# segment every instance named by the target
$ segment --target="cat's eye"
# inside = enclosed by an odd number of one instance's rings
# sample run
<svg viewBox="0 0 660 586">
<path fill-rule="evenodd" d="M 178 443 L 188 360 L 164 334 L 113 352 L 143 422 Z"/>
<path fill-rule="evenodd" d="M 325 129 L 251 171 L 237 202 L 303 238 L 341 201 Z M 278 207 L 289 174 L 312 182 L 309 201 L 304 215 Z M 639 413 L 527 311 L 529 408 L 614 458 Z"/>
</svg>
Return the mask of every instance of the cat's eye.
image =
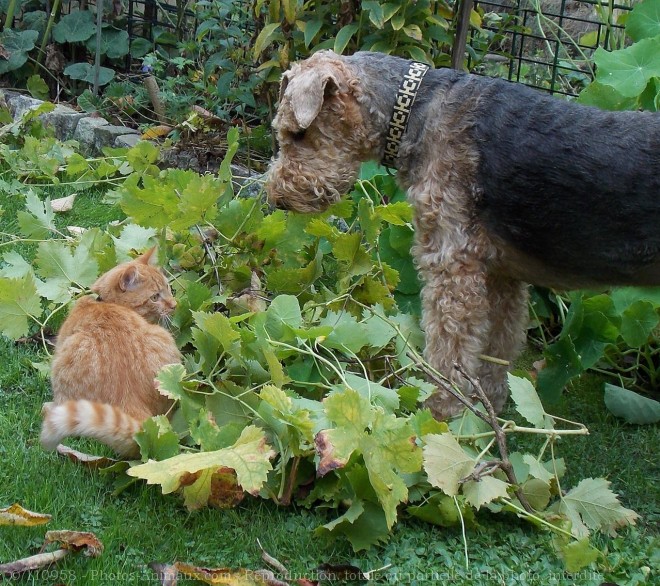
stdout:
<svg viewBox="0 0 660 586">
<path fill-rule="evenodd" d="M 159 300 L 160 298 L 160 293 L 155 293 L 155 294 L 151 296 L 151 300 L 155 302 Z"/>
</svg>

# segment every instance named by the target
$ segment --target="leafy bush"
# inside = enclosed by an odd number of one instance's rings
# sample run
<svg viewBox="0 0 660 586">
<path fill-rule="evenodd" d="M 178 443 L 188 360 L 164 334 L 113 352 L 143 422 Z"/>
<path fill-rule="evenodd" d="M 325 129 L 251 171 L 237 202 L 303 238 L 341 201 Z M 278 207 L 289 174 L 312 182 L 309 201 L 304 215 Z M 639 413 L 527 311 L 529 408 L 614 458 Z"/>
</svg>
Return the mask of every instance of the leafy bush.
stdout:
<svg viewBox="0 0 660 586">
<path fill-rule="evenodd" d="M 165 368 L 158 375 L 160 390 L 177 401 L 178 410 L 170 422 L 164 415 L 148 420 L 138 436 L 143 462 L 115 463 L 118 490 L 139 478 L 161 486 L 164 493 L 179 492 L 188 508 L 235 505 L 248 493 L 284 504 L 331 509 L 337 515 L 317 532 L 348 540 L 357 551 L 385 541 L 402 513 L 442 526 L 473 523 L 478 509 L 513 514 L 554 532 L 556 548 L 570 572 L 586 566 L 600 555 L 587 538 L 592 532 L 634 523 L 638 515 L 620 505 L 604 479 L 586 479 L 568 491 L 561 484 L 566 465 L 554 452 L 558 439 L 587 433 L 583 425 L 554 418 L 544 410 L 529 380 L 511 377 L 510 382 L 517 413 L 503 421 L 475 409 L 450 423 L 438 422 L 417 405 L 444 379 L 420 358 L 424 339 L 416 317 L 401 307 L 414 292 L 400 287 L 408 250 L 393 241 L 409 233 L 412 210 L 404 201 L 387 202 L 380 191 L 391 180 L 377 168 L 366 169 L 352 196 L 319 215 L 272 212 L 259 199 L 243 198 L 233 192 L 229 163 L 239 144 L 236 129 L 228 133 L 229 153 L 216 177 L 157 167 L 158 149 L 146 142 L 126 151 L 108 151 L 102 159 L 86 159 L 55 140 L 34 141 L 42 133 L 32 114 L 11 136 L 6 164 L 18 169 L 21 180 L 7 185 L 16 198 L 27 192 L 25 209 L 18 217 L 19 236 L 2 244 L 31 241 L 31 248 L 4 252 L 0 274 L 0 330 L 13 339 L 51 327 L 103 271 L 157 241 L 179 303 L 173 318 L 185 361 Z M 39 183 L 87 179 L 118 184 L 108 195 L 128 217 L 122 222 L 72 237 L 59 232 L 50 200 L 38 197 Z M 525 434 L 543 440 L 525 451 L 508 452 L 506 437 Z"/>
</svg>

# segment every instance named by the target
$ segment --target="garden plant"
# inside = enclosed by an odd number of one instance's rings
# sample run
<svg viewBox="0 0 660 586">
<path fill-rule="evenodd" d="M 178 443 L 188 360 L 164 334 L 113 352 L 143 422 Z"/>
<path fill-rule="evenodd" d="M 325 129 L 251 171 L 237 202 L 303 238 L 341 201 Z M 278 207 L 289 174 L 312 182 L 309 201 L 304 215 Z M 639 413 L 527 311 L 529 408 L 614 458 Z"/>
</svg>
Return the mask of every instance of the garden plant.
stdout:
<svg viewBox="0 0 660 586">
<path fill-rule="evenodd" d="M 5 111 L 0 138 L 0 329 L 4 363 L 0 368 L 0 572 L 21 582 L 93 584 L 167 582 L 176 571 L 191 580 L 220 584 L 314 583 L 329 580 L 383 583 L 530 584 L 651 584 L 657 578 L 658 534 L 657 402 L 631 390 L 658 390 L 660 294 L 651 288 L 575 293 L 535 292 L 531 309 L 534 344 L 509 378 L 513 405 L 499 418 L 482 405 L 449 422 L 436 422 L 419 403 L 446 379 L 424 361 L 417 278 L 409 252 L 413 236 L 411 209 L 390 175 L 377 165 L 365 165 L 354 191 L 324 214 L 302 215 L 272 210 L 233 176 L 231 161 L 243 155 L 249 129 L 228 124 L 224 157 L 215 175 L 159 166 L 162 147 L 147 140 L 130 149 L 109 149 L 94 157 L 79 152 L 76 142 L 57 140 L 38 117 L 54 107 L 49 102 L 15 120 Z M 137 436 L 142 458 L 128 463 L 90 442 L 70 441 L 76 452 L 45 454 L 38 445 L 39 409 L 48 396 L 47 381 L 51 341 L 68 310 L 101 273 L 155 244 L 178 302 L 172 325 L 185 361 L 160 370 L 158 388 L 177 402 L 174 417 L 152 417 Z M 204 14 L 193 39 L 174 40 L 192 48 L 176 65 L 194 84 L 215 81 L 226 120 L 267 111 L 266 87 L 290 61 L 315 47 L 395 49 L 411 57 L 443 64 L 451 11 L 432 2 L 261 2 L 249 3 L 255 28 L 239 27 L 245 15 L 230 2 L 198 3 Z M 660 0 L 645 0 L 629 16 L 626 30 L 631 42 L 617 51 L 595 51 L 596 78 L 579 99 L 601 107 L 658 109 L 660 89 Z M 45 533 L 52 565 L 28 571 L 15 561 L 41 549 L 46 521 L 55 530 Z M 227 23 L 233 21 L 216 56 L 208 57 Z M 205 75 L 195 79 L 199 56 L 193 49 L 206 54 Z M 602 405 L 604 380 L 608 407 L 623 420 L 615 420 Z M 545 368 L 531 366 L 544 352 Z M 153 55 L 152 66 L 162 63 L 163 53 Z"/>
</svg>

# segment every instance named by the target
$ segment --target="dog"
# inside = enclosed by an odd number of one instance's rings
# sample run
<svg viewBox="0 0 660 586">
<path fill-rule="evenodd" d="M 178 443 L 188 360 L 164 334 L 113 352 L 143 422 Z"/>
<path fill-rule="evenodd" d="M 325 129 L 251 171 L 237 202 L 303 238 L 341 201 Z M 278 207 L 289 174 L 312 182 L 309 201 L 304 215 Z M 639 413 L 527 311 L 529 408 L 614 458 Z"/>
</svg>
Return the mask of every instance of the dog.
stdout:
<svg viewBox="0 0 660 586">
<path fill-rule="evenodd" d="M 374 159 L 398 170 L 397 177 L 414 209 L 415 244 L 412 252 L 422 279 L 422 323 L 426 339 L 425 359 L 469 396 L 472 392 L 468 377 L 478 381 L 497 413 L 502 410 L 508 395 L 506 367 L 480 358 L 486 355 L 511 363 L 525 340 L 528 284 L 564 289 L 626 285 L 660 285 L 660 114 L 645 112 L 608 112 L 558 99 L 521 85 L 446 69 L 433 70 L 423 64 L 373 52 L 359 52 L 349 57 L 321 50 L 283 74 L 279 105 L 273 124 L 281 150 L 269 168 L 265 191 L 274 206 L 300 212 L 321 212 L 353 187 L 361 162 Z M 439 420 L 461 412 L 464 404 L 440 388 L 425 403 Z"/>
</svg>

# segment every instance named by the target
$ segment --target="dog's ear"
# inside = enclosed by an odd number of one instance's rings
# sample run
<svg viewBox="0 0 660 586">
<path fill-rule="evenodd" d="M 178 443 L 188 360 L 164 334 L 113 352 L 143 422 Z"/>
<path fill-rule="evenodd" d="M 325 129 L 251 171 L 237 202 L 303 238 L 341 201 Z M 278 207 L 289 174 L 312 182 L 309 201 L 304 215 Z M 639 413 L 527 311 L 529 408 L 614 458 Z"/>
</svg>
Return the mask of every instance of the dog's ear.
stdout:
<svg viewBox="0 0 660 586">
<path fill-rule="evenodd" d="M 296 121 L 301 129 L 307 129 L 318 115 L 321 110 L 326 96 L 337 91 L 339 83 L 329 68 L 318 66 L 294 74 L 290 72 L 285 73 L 282 79 L 280 90 L 280 102 L 288 101 Z"/>
</svg>

